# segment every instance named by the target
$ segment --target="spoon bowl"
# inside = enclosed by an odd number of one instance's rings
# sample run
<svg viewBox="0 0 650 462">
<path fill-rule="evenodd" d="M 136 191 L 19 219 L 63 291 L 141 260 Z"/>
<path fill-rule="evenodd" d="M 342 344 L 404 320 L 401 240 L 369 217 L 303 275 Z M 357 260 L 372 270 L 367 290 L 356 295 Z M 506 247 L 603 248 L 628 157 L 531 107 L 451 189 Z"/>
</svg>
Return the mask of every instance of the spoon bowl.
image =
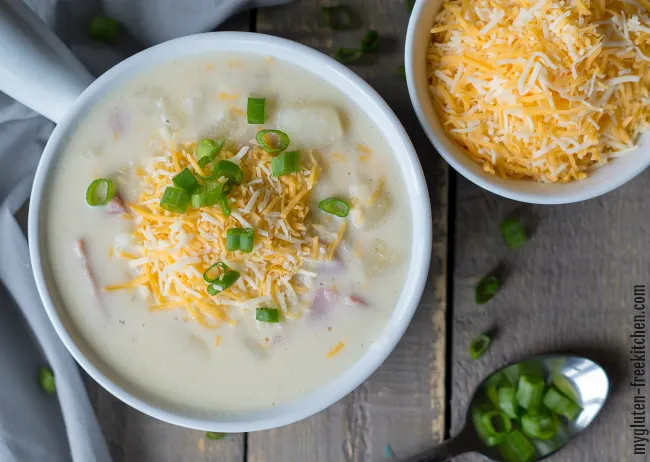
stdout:
<svg viewBox="0 0 650 462">
<path fill-rule="evenodd" d="M 465 452 L 478 452 L 496 462 L 534 462 L 542 460 L 559 450 L 590 425 L 603 407 L 609 393 L 609 379 L 603 368 L 595 362 L 581 357 L 557 355 L 533 357 L 523 361 L 509 365 L 491 374 L 477 387 L 469 407 L 465 425 L 458 435 L 437 447 L 411 458 L 406 462 L 442 462 Z M 552 437 L 544 440 L 532 438 L 527 438 L 534 448 L 534 454 L 524 460 L 516 458 L 501 444 L 490 446 L 485 442 L 485 432 L 481 430 L 480 415 L 488 409 L 498 409 L 495 403 L 499 387 L 515 388 L 521 376 L 543 378 L 546 384 L 554 388 L 581 408 L 578 414 L 572 419 L 556 416 L 557 428 Z M 512 430 L 519 430 L 514 423 Z"/>
</svg>

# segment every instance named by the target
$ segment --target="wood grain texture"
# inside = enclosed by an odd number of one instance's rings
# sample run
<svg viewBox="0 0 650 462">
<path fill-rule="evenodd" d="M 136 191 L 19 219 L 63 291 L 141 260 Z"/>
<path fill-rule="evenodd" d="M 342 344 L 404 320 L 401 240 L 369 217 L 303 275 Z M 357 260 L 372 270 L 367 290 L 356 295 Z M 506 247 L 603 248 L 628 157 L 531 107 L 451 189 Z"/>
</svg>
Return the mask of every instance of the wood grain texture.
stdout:
<svg viewBox="0 0 650 462">
<path fill-rule="evenodd" d="M 365 56 L 360 64 L 350 67 L 369 82 L 391 106 L 407 129 L 420 157 L 427 179 L 432 202 L 434 229 L 434 247 L 429 283 L 421 304 L 409 329 L 395 351 L 373 376 L 343 400 L 311 418 L 283 428 L 248 434 L 248 460 L 252 462 L 315 462 L 326 461 L 365 462 L 386 460 L 385 445 L 390 444 L 397 460 L 429 446 L 442 438 L 444 430 L 445 396 L 445 329 L 447 242 L 447 168 L 435 153 L 422 132 L 411 108 L 405 83 L 398 73 L 403 61 L 403 45 L 409 13 L 400 1 L 355 0 L 343 2 L 356 10 L 363 21 L 362 27 L 356 31 L 332 33 L 322 22 L 321 7 L 333 3 L 320 1 L 297 1 L 285 6 L 258 11 L 257 31 L 292 39 L 332 55 L 339 46 L 357 47 L 366 29 L 375 29 L 381 33 L 381 44 L 379 53 Z"/>
<path fill-rule="evenodd" d="M 649 460 L 641 456 L 633 456 L 630 413 L 632 409 L 632 390 L 629 386 L 628 355 L 633 316 L 632 301 L 634 284 L 647 284 L 650 279 L 650 269 L 647 264 L 648 235 L 644 231 L 650 209 L 650 203 L 645 199 L 650 193 L 650 170 L 611 194 L 584 203 L 561 206 L 537 206 L 523 205 L 489 194 L 461 177 L 457 185 L 453 301 L 453 318 L 452 407 L 455 432 L 459 429 L 475 386 L 495 368 L 530 355 L 557 352 L 573 353 L 586 356 L 602 364 L 611 375 L 613 386 L 611 397 L 603 413 L 591 429 L 548 460 L 553 462 L 632 461 Z M 498 228 L 499 222 L 513 210 L 523 213 L 527 222 L 537 222 L 530 243 L 517 251 L 509 252 L 502 241 Z M 486 305 L 478 306 L 473 303 L 473 287 L 477 280 L 502 262 L 506 264 L 508 275 L 504 285 L 496 297 Z M 487 354 L 479 362 L 469 359 L 467 351 L 472 336 L 498 326 L 498 334 Z M 478 457 L 467 456 L 458 460 L 483 460 Z"/>
</svg>

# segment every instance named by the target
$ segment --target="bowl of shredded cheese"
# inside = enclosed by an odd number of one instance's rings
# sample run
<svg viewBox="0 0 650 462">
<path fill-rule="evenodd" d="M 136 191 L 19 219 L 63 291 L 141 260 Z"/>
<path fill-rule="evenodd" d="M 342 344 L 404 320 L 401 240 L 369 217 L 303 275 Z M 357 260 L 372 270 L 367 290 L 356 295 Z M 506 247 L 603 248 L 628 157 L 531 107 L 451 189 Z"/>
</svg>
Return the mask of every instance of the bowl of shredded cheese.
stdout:
<svg viewBox="0 0 650 462">
<path fill-rule="evenodd" d="M 469 180 L 490 191 L 508 198 L 532 203 L 553 204 L 576 202 L 604 194 L 627 182 L 646 168 L 650 162 L 650 150 L 645 132 L 650 126 L 650 75 L 650 4 L 643 0 L 636 2 L 593 0 L 562 1 L 488 0 L 419 0 L 413 10 L 406 41 L 406 74 L 412 103 L 429 138 L 448 163 Z"/>
</svg>

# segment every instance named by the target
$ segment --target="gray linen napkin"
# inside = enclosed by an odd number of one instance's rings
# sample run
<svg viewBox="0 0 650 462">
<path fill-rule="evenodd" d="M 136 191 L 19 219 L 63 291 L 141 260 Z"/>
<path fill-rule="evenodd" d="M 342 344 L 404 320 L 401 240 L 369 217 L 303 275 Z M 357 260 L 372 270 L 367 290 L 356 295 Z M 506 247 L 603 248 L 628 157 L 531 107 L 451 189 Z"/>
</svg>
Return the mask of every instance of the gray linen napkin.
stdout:
<svg viewBox="0 0 650 462">
<path fill-rule="evenodd" d="M 52 123 L 0 92 L 0 416 L 0 462 L 109 462 L 111 458 L 84 388 L 77 366 L 58 338 L 41 305 L 31 271 L 27 242 L 14 217 L 15 213 L 28 198 L 35 168 L 53 127 Z M 27 4 L 61 37 L 93 74 L 98 75 L 142 46 L 148 46 L 180 36 L 212 30 L 230 15 L 246 8 L 285 3 L 290 0 L 62 0 L 26 0 Z M 138 45 L 125 39 L 121 50 L 90 42 L 85 35 L 89 18 L 101 11 L 121 22 Z M 49 364 L 56 376 L 57 398 L 47 396 L 40 389 L 36 379 L 39 367 Z"/>
</svg>

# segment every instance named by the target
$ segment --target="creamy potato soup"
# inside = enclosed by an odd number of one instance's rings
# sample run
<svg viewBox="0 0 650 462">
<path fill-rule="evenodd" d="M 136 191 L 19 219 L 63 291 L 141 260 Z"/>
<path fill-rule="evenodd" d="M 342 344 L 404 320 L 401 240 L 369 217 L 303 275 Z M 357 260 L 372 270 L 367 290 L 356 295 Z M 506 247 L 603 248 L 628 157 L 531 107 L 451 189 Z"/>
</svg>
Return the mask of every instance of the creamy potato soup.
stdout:
<svg viewBox="0 0 650 462">
<path fill-rule="evenodd" d="M 126 389 L 173 408 L 194 412 L 253 412 L 290 402 L 334 379 L 362 357 L 381 333 L 398 300 L 408 266 L 411 229 L 409 206 L 393 153 L 389 151 L 380 131 L 341 93 L 314 75 L 273 58 L 208 55 L 166 64 L 133 79 L 101 101 L 70 137 L 54 173 L 47 206 L 47 245 L 53 282 L 74 336 L 89 356 Z"/>
</svg>

